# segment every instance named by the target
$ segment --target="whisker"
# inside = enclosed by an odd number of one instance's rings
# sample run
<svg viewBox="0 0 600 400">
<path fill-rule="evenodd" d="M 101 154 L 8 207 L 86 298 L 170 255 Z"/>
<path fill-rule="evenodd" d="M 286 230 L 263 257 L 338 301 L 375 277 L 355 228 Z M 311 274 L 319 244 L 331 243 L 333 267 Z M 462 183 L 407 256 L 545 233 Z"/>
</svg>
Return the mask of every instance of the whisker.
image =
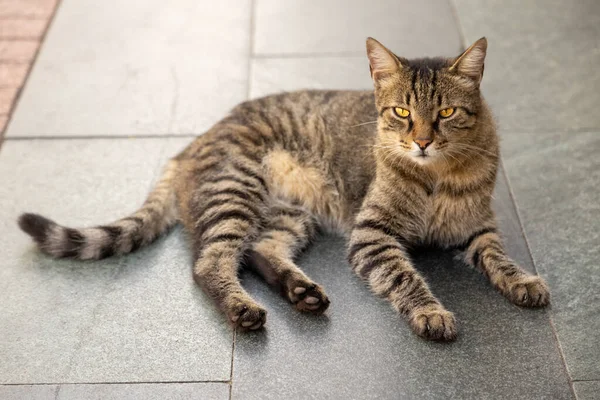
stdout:
<svg viewBox="0 0 600 400">
<path fill-rule="evenodd" d="M 360 123 L 355 125 L 349 126 L 349 128 L 358 127 L 358 126 L 362 126 L 370 124 L 377 123 L 377 120 L 373 120 L 375 121 L 371 121 Z"/>
<path fill-rule="evenodd" d="M 498 155 L 498 154 L 488 150 L 475 146 L 463 143 L 454 143 L 452 147 L 465 150 L 475 150 L 478 152 L 485 153 L 495 157 L 499 156 Z"/>
<path fill-rule="evenodd" d="M 450 157 L 454 160 L 461 165 L 464 163 L 456 157 L 452 155 L 450 151 L 444 153 L 441 153 Z"/>
</svg>

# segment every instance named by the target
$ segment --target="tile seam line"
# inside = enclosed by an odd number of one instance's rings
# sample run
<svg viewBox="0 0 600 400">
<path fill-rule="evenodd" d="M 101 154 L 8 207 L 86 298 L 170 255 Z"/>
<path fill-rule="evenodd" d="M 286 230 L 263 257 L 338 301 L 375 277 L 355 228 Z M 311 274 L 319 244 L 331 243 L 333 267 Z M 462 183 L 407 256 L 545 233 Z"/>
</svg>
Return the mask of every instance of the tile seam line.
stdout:
<svg viewBox="0 0 600 400">
<path fill-rule="evenodd" d="M 527 237 L 521 215 L 510 181 L 507 170 L 506 170 L 504 161 L 501 156 L 500 160 L 504 177 L 508 188 L 510 198 L 513 204 L 519 225 L 527 250 L 527 252 L 536 273 L 539 275 L 535 260 L 532 253 L 528 237 Z M 544 312 L 546 313 L 559 354 L 564 369 L 566 373 L 568 382 L 573 398 L 577 399 L 576 393 L 574 388 L 573 381 L 565 356 L 563 347 L 559 339 L 556 327 L 550 309 L 545 309 Z"/>
<path fill-rule="evenodd" d="M 233 332 L 232 341 L 232 350 L 230 371 L 229 388 L 229 400 L 232 400 L 233 390 L 233 379 L 234 361 L 236 342 L 237 334 L 237 330 L 236 328 Z"/>
<path fill-rule="evenodd" d="M 5 124 L 4 128 L 0 133 L 0 152 L 2 148 L 7 130 L 10 125 L 12 118 L 28 82 L 31 73 L 41 51 L 43 47 L 49 31 L 54 22 L 57 13 L 62 4 L 62 0 L 58 0 L 52 11 L 45 19 L 47 22 L 43 33 L 40 35 L 39 44 L 32 58 L 22 83 L 16 94 L 8 113 L 8 117 Z"/>
<path fill-rule="evenodd" d="M 132 385 L 155 384 L 197 384 L 208 383 L 229 384 L 230 380 L 173 380 L 171 381 L 132 381 L 114 382 L 110 381 L 92 382 L 61 382 L 27 383 L 0 383 L 0 386 L 49 386 L 60 385 L 64 386 L 79 385 Z"/>
</svg>

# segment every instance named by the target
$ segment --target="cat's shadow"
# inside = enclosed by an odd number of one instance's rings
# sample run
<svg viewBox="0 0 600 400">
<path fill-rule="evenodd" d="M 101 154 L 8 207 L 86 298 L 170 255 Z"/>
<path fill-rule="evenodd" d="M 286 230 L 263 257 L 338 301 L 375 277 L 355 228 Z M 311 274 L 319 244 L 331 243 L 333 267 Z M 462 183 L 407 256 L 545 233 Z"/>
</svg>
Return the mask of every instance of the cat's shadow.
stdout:
<svg viewBox="0 0 600 400">
<path fill-rule="evenodd" d="M 268 340 L 268 331 L 272 325 L 279 325 L 294 331 L 294 335 L 303 336 L 326 335 L 340 319 L 352 319 L 367 316 L 375 321 L 379 318 L 392 318 L 398 321 L 398 329 L 409 329 L 388 303 L 372 294 L 368 286 L 353 273 L 345 258 L 345 239 L 332 236 L 322 236 L 299 259 L 297 263 L 306 274 L 324 287 L 332 303 L 329 310 L 321 316 L 300 313 L 276 290 L 270 287 L 255 274 L 248 270 L 241 272 L 242 283 L 248 292 L 267 308 L 269 315 L 266 331 L 255 335 L 266 335 L 265 344 Z M 460 260 L 457 253 L 434 248 L 419 248 L 411 251 L 410 255 L 417 270 L 425 279 L 436 296 L 444 306 L 453 312 L 459 321 L 487 320 L 489 312 L 499 313 L 508 317 L 535 311 L 521 308 L 513 305 L 497 292 L 483 275 Z"/>
</svg>

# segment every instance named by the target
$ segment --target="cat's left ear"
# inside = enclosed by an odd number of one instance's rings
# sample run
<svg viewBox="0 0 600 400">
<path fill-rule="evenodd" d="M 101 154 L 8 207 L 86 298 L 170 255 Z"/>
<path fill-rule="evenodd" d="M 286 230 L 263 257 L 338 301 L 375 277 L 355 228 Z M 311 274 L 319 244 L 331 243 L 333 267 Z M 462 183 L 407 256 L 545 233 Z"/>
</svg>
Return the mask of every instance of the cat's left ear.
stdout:
<svg viewBox="0 0 600 400">
<path fill-rule="evenodd" d="M 450 72 L 454 71 L 473 80 L 478 84 L 479 84 L 483 76 L 484 64 L 487 48 L 487 39 L 483 37 L 478 40 L 465 51 L 455 60 L 454 64 L 450 68 Z"/>
</svg>

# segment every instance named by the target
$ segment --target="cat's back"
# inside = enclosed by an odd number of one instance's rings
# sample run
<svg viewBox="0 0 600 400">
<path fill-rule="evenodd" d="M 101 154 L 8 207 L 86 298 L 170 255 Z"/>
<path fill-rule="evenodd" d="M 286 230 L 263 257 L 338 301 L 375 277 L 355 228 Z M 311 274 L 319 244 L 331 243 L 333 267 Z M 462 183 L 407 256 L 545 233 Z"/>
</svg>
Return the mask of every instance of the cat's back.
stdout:
<svg viewBox="0 0 600 400">
<path fill-rule="evenodd" d="M 300 90 L 298 91 L 277 93 L 243 102 L 233 109 L 229 118 L 240 119 L 246 124 L 252 123 L 256 124 L 264 123 L 272 129 L 291 132 L 297 129 L 299 134 L 312 130 L 326 130 L 331 134 L 359 135 L 362 131 L 367 130 L 374 133 L 377 114 L 375 106 L 373 91 L 357 90 Z M 352 129 L 364 126 L 368 127 L 363 129 Z"/>
</svg>

